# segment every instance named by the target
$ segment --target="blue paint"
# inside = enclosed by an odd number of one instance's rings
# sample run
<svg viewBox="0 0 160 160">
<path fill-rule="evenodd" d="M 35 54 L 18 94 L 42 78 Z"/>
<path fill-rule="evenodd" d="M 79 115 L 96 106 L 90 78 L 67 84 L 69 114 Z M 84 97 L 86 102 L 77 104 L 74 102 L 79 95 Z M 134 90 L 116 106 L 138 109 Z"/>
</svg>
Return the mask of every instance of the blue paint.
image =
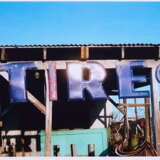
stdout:
<svg viewBox="0 0 160 160">
<path fill-rule="evenodd" d="M 93 62 L 89 62 L 84 65 L 83 65 L 79 63 L 67 63 L 67 73 L 68 83 L 69 99 L 85 99 L 84 93 L 84 89 L 86 89 L 89 93 L 93 99 L 102 98 L 107 99 L 107 96 L 105 92 L 104 91 L 102 84 L 105 78 L 106 78 L 106 74 L 105 70 L 99 63 Z M 89 70 L 89 80 L 84 80 L 83 77 L 83 71 L 85 68 Z"/>
<path fill-rule="evenodd" d="M 160 65 L 158 65 L 158 67 L 156 69 L 156 73 L 155 73 L 157 81 L 160 83 Z"/>
<path fill-rule="evenodd" d="M 0 71 L 7 71 L 9 73 L 10 89 L 10 101 L 11 103 L 16 102 L 27 102 L 26 87 L 26 70 L 29 69 L 36 69 L 36 67 L 34 63 L 32 62 L 28 62 L 26 63 L 16 63 L 6 64 L 0 65 Z"/>
<path fill-rule="evenodd" d="M 116 68 L 116 72 L 118 80 L 119 93 L 119 97 L 122 98 L 134 98 L 149 97 L 149 91 L 135 91 L 134 88 L 134 84 L 135 82 L 139 83 L 146 82 L 146 77 L 144 76 L 134 76 L 133 73 L 133 68 L 143 68 L 144 66 L 144 62 L 142 61 L 131 61 L 119 66 Z"/>
</svg>

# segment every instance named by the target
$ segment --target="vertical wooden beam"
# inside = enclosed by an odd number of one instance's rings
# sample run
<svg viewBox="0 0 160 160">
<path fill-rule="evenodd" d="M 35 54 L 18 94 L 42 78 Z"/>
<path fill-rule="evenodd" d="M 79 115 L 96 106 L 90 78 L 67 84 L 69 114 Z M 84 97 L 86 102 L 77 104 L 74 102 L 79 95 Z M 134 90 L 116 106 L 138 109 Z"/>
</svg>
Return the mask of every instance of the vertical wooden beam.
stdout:
<svg viewBox="0 0 160 160">
<path fill-rule="evenodd" d="M 106 106 L 104 106 L 104 121 L 105 125 L 104 123 L 105 128 L 107 128 L 107 116 L 106 118 L 107 115 L 106 110 Z"/>
<path fill-rule="evenodd" d="M 46 60 L 47 58 L 47 48 L 43 48 L 43 60 Z"/>
<path fill-rule="evenodd" d="M 136 103 L 136 98 L 134 98 L 135 109 L 136 121 L 138 120 L 138 115 Z"/>
<path fill-rule="evenodd" d="M 16 138 L 11 138 L 10 141 L 10 143 L 12 147 L 12 156 L 16 157 Z"/>
<path fill-rule="evenodd" d="M 26 156 L 25 155 L 25 151 L 24 147 L 25 143 L 24 134 L 24 130 L 22 130 L 21 134 L 21 138 L 22 150 L 22 157 Z"/>
<path fill-rule="evenodd" d="M 76 156 L 76 145 L 75 144 L 71 144 L 71 154 L 72 156 Z"/>
<path fill-rule="evenodd" d="M 88 156 L 95 156 L 95 148 L 94 144 L 89 144 L 88 147 Z"/>
<path fill-rule="evenodd" d="M 156 144 L 155 144 L 158 156 L 160 156 L 160 117 L 159 102 L 159 94 L 158 81 L 157 83 L 155 72 L 156 74 L 156 66 L 154 66 L 152 67 L 151 76 L 151 87 L 152 95 L 151 93 L 152 97 L 152 105 L 153 109 L 152 116 L 152 121 L 154 122 L 155 136 Z"/>
<path fill-rule="evenodd" d="M 145 98 L 145 127 L 146 137 L 145 135 L 146 141 L 150 143 L 151 141 L 150 127 L 150 111 L 149 113 L 150 105 L 149 106 L 150 101 L 149 98 Z"/>
<path fill-rule="evenodd" d="M 87 60 L 89 57 L 89 48 L 85 46 L 81 47 L 81 59 L 83 60 Z"/>
<path fill-rule="evenodd" d="M 0 125 L 0 155 L 3 151 L 2 142 L 2 129 Z"/>
<path fill-rule="evenodd" d="M 125 103 L 124 108 L 125 113 L 124 117 L 125 125 L 126 125 L 125 130 L 125 139 L 128 140 L 129 136 L 129 126 L 127 112 L 127 105 L 126 107 L 127 101 L 125 97 L 123 100 L 124 105 Z"/>
<path fill-rule="evenodd" d="M 6 59 L 5 48 L 2 48 L 1 51 L 1 61 L 7 60 Z"/>
<path fill-rule="evenodd" d="M 49 96 L 49 82 L 48 75 L 49 77 L 48 72 L 48 67 L 47 63 L 45 64 L 44 65 L 45 71 L 46 87 L 46 110 L 45 125 L 45 130 L 46 134 L 45 139 L 45 156 L 51 156 L 51 140 L 52 124 L 52 101 L 50 101 Z"/>
<path fill-rule="evenodd" d="M 5 137 L 4 139 L 5 135 L 5 131 L 1 131 L 2 141 L 2 152 L 6 151 L 5 150 L 5 143 L 4 141 Z"/>
<path fill-rule="evenodd" d="M 160 46 L 158 46 L 158 57 L 160 60 Z"/>
<path fill-rule="evenodd" d="M 121 59 L 124 59 L 125 57 L 125 51 L 124 47 L 121 47 Z"/>
</svg>

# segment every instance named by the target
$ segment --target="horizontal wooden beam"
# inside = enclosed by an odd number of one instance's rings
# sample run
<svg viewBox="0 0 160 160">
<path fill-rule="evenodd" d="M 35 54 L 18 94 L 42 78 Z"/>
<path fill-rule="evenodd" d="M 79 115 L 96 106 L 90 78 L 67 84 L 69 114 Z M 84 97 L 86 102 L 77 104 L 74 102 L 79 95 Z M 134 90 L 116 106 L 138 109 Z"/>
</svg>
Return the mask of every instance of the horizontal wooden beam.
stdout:
<svg viewBox="0 0 160 160">
<path fill-rule="evenodd" d="M 94 60 L 94 62 L 98 62 L 99 63 L 106 69 L 117 69 L 115 68 L 119 65 L 121 65 L 130 61 L 134 61 L 132 60 Z M 77 62 L 82 64 L 84 65 L 88 62 L 93 62 L 93 60 L 79 61 L 81 60 L 62 60 L 60 61 L 54 61 L 56 64 L 56 69 L 66 69 L 66 63 L 69 62 L 73 62 L 77 63 Z M 144 67 L 147 68 L 151 68 L 156 67 L 160 64 L 160 60 L 144 60 L 145 62 Z M 35 66 L 36 65 L 38 69 L 43 69 L 43 67 L 44 63 L 47 63 L 50 61 L 43 62 L 39 61 L 28 61 L 29 62 L 35 62 Z M 13 61 L 12 62 L 8 62 L 5 64 L 13 63 L 13 62 L 16 63 L 22 63 L 27 61 Z M 0 64 L 4 64 L 2 63 L 0 63 Z M 139 61 L 141 60 L 136 60 Z"/>
<path fill-rule="evenodd" d="M 116 104 L 120 107 L 121 106 L 133 107 L 138 106 L 136 107 L 141 107 L 150 106 L 150 104 Z"/>
<path fill-rule="evenodd" d="M 39 110 L 45 115 L 46 115 L 46 107 L 36 98 L 28 91 L 27 92 L 28 100 Z"/>
</svg>

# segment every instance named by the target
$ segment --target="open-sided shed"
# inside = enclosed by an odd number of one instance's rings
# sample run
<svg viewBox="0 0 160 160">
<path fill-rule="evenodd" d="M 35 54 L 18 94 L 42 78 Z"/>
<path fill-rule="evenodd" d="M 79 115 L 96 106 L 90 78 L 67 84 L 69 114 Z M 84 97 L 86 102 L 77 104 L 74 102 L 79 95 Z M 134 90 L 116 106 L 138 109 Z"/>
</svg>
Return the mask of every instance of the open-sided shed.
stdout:
<svg viewBox="0 0 160 160">
<path fill-rule="evenodd" d="M 9 85 L 8 81 L 1 76 L 0 80 L 1 120 L 3 124 L 1 128 L 2 132 L 2 139 L 5 139 L 9 134 L 11 140 L 15 144 L 15 139 L 20 142 L 20 146 L 16 145 L 17 151 L 22 151 L 22 155 L 40 155 L 40 141 L 39 132 L 45 130 L 46 134 L 45 151 L 45 155 L 48 156 L 51 154 L 51 131 L 58 130 L 88 129 L 93 128 L 104 128 L 108 127 L 109 120 L 111 120 L 111 113 L 107 112 L 111 105 L 116 106 L 119 111 L 123 114 L 124 110 L 120 107 L 126 103 L 120 104 L 112 99 L 111 96 L 119 94 L 116 72 L 116 67 L 130 61 L 145 61 L 145 66 L 141 69 L 136 69 L 133 71 L 134 75 L 145 75 L 148 80 L 144 83 L 136 83 L 134 87 L 135 89 L 140 87 L 149 85 L 151 88 L 151 94 L 150 99 L 152 104 L 153 138 L 158 155 L 160 155 L 160 119 L 159 96 L 158 82 L 156 78 L 156 70 L 160 63 L 160 45 L 148 44 L 119 44 L 115 45 L 111 44 L 90 44 L 88 45 L 33 45 L 19 46 L 15 45 L 11 46 L 0 46 L 1 65 L 5 64 L 27 62 L 35 62 L 38 67 L 38 70 L 28 70 L 26 75 L 27 87 L 27 91 L 29 102 L 27 103 L 18 103 L 10 104 L 9 99 L 9 93 L 8 89 Z M 68 90 L 67 83 L 66 62 L 77 62 L 83 64 L 93 61 L 100 63 L 105 69 L 108 77 L 104 80 L 103 85 L 105 91 L 109 97 L 107 101 L 101 99 L 97 100 L 93 100 L 87 92 L 85 92 L 86 100 L 70 101 L 68 99 Z M 44 65 L 50 61 L 54 61 L 56 65 L 57 84 L 58 96 L 58 101 L 52 102 L 48 99 L 48 101 L 44 93 L 45 87 L 44 88 L 46 71 Z M 10 136 L 9 133 L 17 130 L 21 132 L 18 138 L 16 136 L 17 132 L 11 133 Z M 88 79 L 88 72 L 87 69 L 84 73 L 84 78 Z M 31 146 L 35 153 L 31 152 L 30 150 L 29 144 L 33 144 Z M 7 144 L 3 140 L 2 146 Z M 32 146 L 36 143 L 36 149 Z"/>
</svg>

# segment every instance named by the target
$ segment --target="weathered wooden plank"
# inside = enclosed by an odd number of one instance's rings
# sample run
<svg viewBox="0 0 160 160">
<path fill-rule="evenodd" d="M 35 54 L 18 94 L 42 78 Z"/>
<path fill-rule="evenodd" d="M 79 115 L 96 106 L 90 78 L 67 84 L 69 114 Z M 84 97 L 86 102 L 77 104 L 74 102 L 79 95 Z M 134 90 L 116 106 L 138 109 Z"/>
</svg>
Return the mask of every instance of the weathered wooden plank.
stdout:
<svg viewBox="0 0 160 160">
<path fill-rule="evenodd" d="M 28 100 L 39 110 L 45 115 L 46 113 L 46 107 L 36 98 L 28 91 L 27 92 Z"/>
<path fill-rule="evenodd" d="M 4 126 L 3 125 L 3 122 L 1 120 L 0 122 L 0 127 Z"/>
<path fill-rule="evenodd" d="M 158 46 L 158 58 L 160 58 L 160 46 Z"/>
<path fill-rule="evenodd" d="M 12 156 L 14 156 L 15 158 L 16 154 L 16 138 L 11 138 L 10 141 L 10 143 L 12 147 Z"/>
<path fill-rule="evenodd" d="M 77 155 L 76 152 L 76 145 L 75 144 L 71 144 L 71 154 L 72 156 L 76 156 Z"/>
<path fill-rule="evenodd" d="M 47 48 L 43 48 L 43 60 L 46 60 L 47 58 Z"/>
<path fill-rule="evenodd" d="M 155 143 L 156 147 L 156 150 L 159 157 L 160 155 L 160 117 L 159 102 L 159 90 L 158 83 L 156 79 L 155 72 L 156 74 L 156 66 L 152 68 L 151 73 L 151 87 L 152 95 L 151 93 L 152 97 L 152 105 L 153 109 L 152 116 L 153 118 L 152 119 L 154 123 L 155 135 L 156 143 L 155 141 L 156 145 Z"/>
<path fill-rule="evenodd" d="M 149 111 L 150 107 L 151 106 L 147 105 L 145 107 L 145 124 L 146 136 L 146 140 L 149 144 L 151 142 L 151 138 L 150 129 L 150 118 Z M 149 102 L 149 98 L 145 98 L 145 104 L 148 104 Z"/>
<path fill-rule="evenodd" d="M 95 149 L 94 144 L 89 144 L 88 147 L 88 156 L 95 156 Z"/>
<path fill-rule="evenodd" d="M 124 117 L 125 131 L 125 139 L 128 140 L 129 138 L 129 125 L 127 111 L 127 104 L 126 106 L 127 102 L 126 97 L 125 99 L 124 97 L 123 102 L 125 105 L 124 106 L 124 110 L 125 114 Z"/>
<path fill-rule="evenodd" d="M 46 86 L 46 110 L 45 125 L 45 130 L 46 134 L 45 139 L 45 156 L 51 156 L 51 140 L 52 124 L 52 101 L 50 101 L 49 96 L 49 81 L 48 77 L 49 79 L 48 70 L 48 65 L 46 65 L 44 66 L 45 70 Z"/>
<path fill-rule="evenodd" d="M 146 104 L 117 104 L 118 106 L 122 106 L 133 107 L 137 106 L 138 107 L 143 107 L 149 105 L 147 106 L 151 105 L 148 103 Z"/>
<path fill-rule="evenodd" d="M 128 119 L 132 120 L 130 119 L 135 120 L 136 120 L 136 117 L 128 117 Z"/>
<path fill-rule="evenodd" d="M 123 64 L 130 61 L 134 61 L 132 60 L 120 60 L 122 61 L 118 60 L 94 60 L 94 62 L 97 62 L 101 64 L 105 69 L 109 68 L 107 69 L 111 68 L 109 69 L 113 68 L 116 68 L 118 65 Z M 87 63 L 85 62 L 89 62 L 92 61 L 93 63 L 93 60 L 82 61 L 78 60 L 64 60 L 60 61 L 55 61 L 56 65 L 56 68 L 59 69 L 66 69 L 66 63 L 69 62 L 77 62 L 83 64 Z M 151 68 L 159 65 L 160 64 L 160 60 L 154 61 L 156 60 L 144 60 L 145 62 L 144 67 L 149 68 Z M 34 61 L 36 65 L 38 68 L 39 69 L 43 69 L 43 63 L 39 61 Z M 13 63 L 22 63 L 27 61 L 12 61 L 14 62 L 12 62 L 4 63 L 6 64 L 12 63 L 15 62 Z M 28 61 L 29 62 L 34 62 L 32 61 Z M 48 63 L 48 61 L 44 62 L 47 63 Z M 0 63 L 1 64 L 3 64 L 3 63 Z"/>
<path fill-rule="evenodd" d="M 136 103 L 136 98 L 134 98 L 135 109 L 136 121 L 138 120 L 138 113 Z"/>
<path fill-rule="evenodd" d="M 5 48 L 2 48 L 1 53 L 1 59 L 2 61 L 6 60 Z"/>
<path fill-rule="evenodd" d="M 24 130 L 21 130 L 21 138 L 20 139 L 22 146 L 21 151 L 22 149 L 22 157 L 26 156 L 25 155 L 25 147 L 24 149 L 25 145 L 24 132 Z"/>
<path fill-rule="evenodd" d="M 81 47 L 81 59 L 83 60 L 87 60 L 89 57 L 89 48 L 85 46 Z"/>
<path fill-rule="evenodd" d="M 124 47 L 121 47 L 121 58 L 124 59 L 125 57 L 125 51 Z"/>
</svg>

